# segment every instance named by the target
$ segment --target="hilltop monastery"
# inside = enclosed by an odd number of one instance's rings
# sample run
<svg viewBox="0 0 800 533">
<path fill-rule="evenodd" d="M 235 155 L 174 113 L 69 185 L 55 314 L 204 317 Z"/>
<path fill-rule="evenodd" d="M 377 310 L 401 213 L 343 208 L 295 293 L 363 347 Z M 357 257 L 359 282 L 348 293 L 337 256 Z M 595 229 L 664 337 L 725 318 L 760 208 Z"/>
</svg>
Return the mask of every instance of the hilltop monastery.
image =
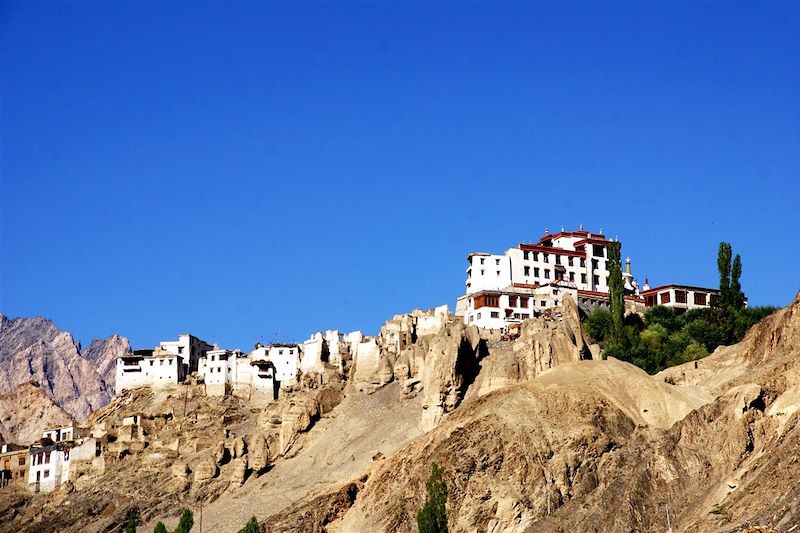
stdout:
<svg viewBox="0 0 800 533">
<path fill-rule="evenodd" d="M 367 336 L 358 331 L 345 334 L 333 329 L 316 333 L 302 343 L 257 344 L 249 353 L 214 346 L 188 333 L 149 349 L 135 350 L 119 357 L 116 363 L 116 393 L 139 387 L 168 388 L 189 382 L 204 386 L 207 396 L 237 395 L 250 400 L 273 401 L 282 393 L 290 393 L 305 376 L 319 376 L 328 368 L 346 377 L 355 360 L 361 368 L 379 364 L 381 353 L 398 354 L 419 337 L 438 333 L 448 321 L 459 320 L 479 328 L 506 331 L 512 325 L 538 316 L 561 304 L 568 293 L 585 313 L 608 305 L 609 294 L 608 241 L 602 232 L 590 232 L 581 227 L 574 231 L 547 232 L 535 243 L 522 243 L 499 254 L 474 252 L 467 255 L 466 293 L 457 298 L 455 315 L 444 305 L 430 310 L 398 315 L 383 324 L 377 336 Z M 5 443 L 0 452 L 0 486 L 12 483 L 25 483 L 33 492 L 50 492 L 71 478 L 100 454 L 103 435 L 90 429 L 68 426 L 46 430 L 39 441 L 28 448 Z M 646 307 L 661 305 L 684 309 L 710 306 L 718 296 L 718 290 L 672 284 L 651 288 L 646 282 L 641 288 L 632 275 L 630 258 L 626 258 L 623 276 L 627 312 L 643 312 Z M 135 416 L 123 421 L 121 438 L 135 439 L 139 427 Z"/>
</svg>

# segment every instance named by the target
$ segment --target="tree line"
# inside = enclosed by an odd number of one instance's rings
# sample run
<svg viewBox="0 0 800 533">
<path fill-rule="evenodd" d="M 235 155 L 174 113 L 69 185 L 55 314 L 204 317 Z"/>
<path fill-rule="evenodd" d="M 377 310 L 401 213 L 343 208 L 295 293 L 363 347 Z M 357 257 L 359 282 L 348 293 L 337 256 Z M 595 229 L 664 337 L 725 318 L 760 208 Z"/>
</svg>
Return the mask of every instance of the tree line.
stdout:
<svg viewBox="0 0 800 533">
<path fill-rule="evenodd" d="M 717 257 L 717 267 L 720 277 L 718 298 L 711 299 L 711 307 L 694 309 L 685 311 L 659 305 L 647 309 L 642 317 L 637 314 L 625 314 L 623 281 L 621 267 L 621 244 L 617 241 L 609 243 L 609 309 L 597 309 L 584 319 L 584 329 L 588 336 L 602 344 L 606 355 L 630 362 L 653 374 L 668 367 L 703 358 L 719 346 L 732 344 L 740 341 L 751 326 L 775 311 L 775 307 L 747 307 L 740 280 L 742 272 L 742 261 L 739 253 L 734 256 L 731 243 L 720 242 Z"/>
</svg>

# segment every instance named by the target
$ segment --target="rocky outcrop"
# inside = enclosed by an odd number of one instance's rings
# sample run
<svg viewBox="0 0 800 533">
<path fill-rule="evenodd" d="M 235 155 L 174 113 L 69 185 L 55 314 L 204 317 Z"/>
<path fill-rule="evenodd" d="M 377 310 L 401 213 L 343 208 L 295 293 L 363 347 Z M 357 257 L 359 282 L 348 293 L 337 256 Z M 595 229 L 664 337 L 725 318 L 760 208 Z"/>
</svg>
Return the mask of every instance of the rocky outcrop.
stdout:
<svg viewBox="0 0 800 533">
<path fill-rule="evenodd" d="M 213 457 L 205 457 L 196 464 L 193 469 L 193 483 L 195 484 L 207 482 L 218 475 L 218 467 Z"/>
<path fill-rule="evenodd" d="M 306 397 L 292 398 L 281 414 L 281 422 L 279 436 L 279 440 L 280 454 L 287 455 L 295 442 L 300 433 L 308 430 L 320 415 L 320 405 L 316 400 Z"/>
<path fill-rule="evenodd" d="M 265 437 L 259 433 L 257 433 L 251 437 L 248 443 L 248 465 L 255 475 L 258 476 L 269 464 L 270 455 L 268 446 Z"/>
<path fill-rule="evenodd" d="M 423 391 L 423 413 L 421 423 L 423 431 L 431 430 L 441 420 L 443 415 L 452 411 L 459 405 L 467 388 L 474 380 L 479 370 L 478 363 L 481 338 L 478 329 L 473 326 L 468 327 L 459 321 L 448 326 L 437 335 L 430 338 L 424 361 L 424 366 L 421 370 Z"/>
<path fill-rule="evenodd" d="M 546 370 L 568 362 L 597 358 L 592 353 L 582 330 L 578 307 L 570 295 L 565 295 L 562 305 L 547 316 L 522 322 L 519 337 L 512 342 L 496 342 L 491 345 L 490 354 L 482 364 L 479 395 L 483 395 L 495 390 L 517 383 L 530 380 Z"/>
<path fill-rule="evenodd" d="M 79 421 L 85 419 L 90 412 L 107 404 L 113 396 L 113 385 L 108 383 L 103 375 L 113 373 L 112 360 L 121 350 L 127 349 L 129 343 L 122 337 L 114 336 L 104 341 L 96 341 L 84 352 L 68 333 L 60 330 L 50 321 L 42 318 L 26 318 L 10 319 L 0 314 L 0 394 L 7 394 L 23 383 L 32 383 L 38 386 L 47 397 Z M 1 420 L 7 413 L 0 413 Z"/>
<path fill-rule="evenodd" d="M 382 351 L 375 339 L 369 338 L 358 344 L 351 372 L 351 380 L 353 388 L 360 392 L 372 392 L 391 382 L 394 377 L 390 352 Z"/>
<path fill-rule="evenodd" d="M 231 461 L 230 470 L 230 481 L 229 490 L 234 490 L 239 488 L 245 481 L 247 469 L 247 460 L 244 458 L 236 458 Z"/>
</svg>

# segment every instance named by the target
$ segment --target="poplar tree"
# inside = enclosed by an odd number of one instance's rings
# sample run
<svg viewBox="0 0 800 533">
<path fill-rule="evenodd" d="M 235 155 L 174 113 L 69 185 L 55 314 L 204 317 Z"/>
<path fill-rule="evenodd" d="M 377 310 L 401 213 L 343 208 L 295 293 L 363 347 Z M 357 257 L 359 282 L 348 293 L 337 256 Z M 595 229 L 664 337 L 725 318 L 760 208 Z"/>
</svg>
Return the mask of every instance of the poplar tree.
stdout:
<svg viewBox="0 0 800 533">
<path fill-rule="evenodd" d="M 740 278 L 742 271 L 742 265 L 740 255 L 736 254 L 731 267 L 731 284 L 730 288 L 731 296 L 731 304 L 736 310 L 744 308 L 744 295 L 741 289 Z"/>
<path fill-rule="evenodd" d="M 730 243 L 720 242 L 719 246 L 717 263 L 720 277 L 720 306 L 724 309 L 728 307 L 733 303 L 731 300 L 731 263 L 732 249 Z"/>
<path fill-rule="evenodd" d="M 613 341 L 616 346 L 621 346 L 625 338 L 623 329 L 624 317 L 624 287 L 621 266 L 621 243 L 618 241 L 610 241 L 608 248 L 608 268 L 610 273 L 608 283 L 609 289 L 610 307 L 612 318 L 612 337 Z"/>
<path fill-rule="evenodd" d="M 260 527 L 257 520 L 256 516 L 251 516 L 250 520 L 246 524 L 242 532 L 243 533 L 260 533 Z"/>
<path fill-rule="evenodd" d="M 417 514 L 417 522 L 420 533 L 448 533 L 446 511 L 447 489 L 442 477 L 442 471 L 436 463 L 433 463 L 431 474 L 427 482 L 427 498 L 425 503 Z"/>
</svg>

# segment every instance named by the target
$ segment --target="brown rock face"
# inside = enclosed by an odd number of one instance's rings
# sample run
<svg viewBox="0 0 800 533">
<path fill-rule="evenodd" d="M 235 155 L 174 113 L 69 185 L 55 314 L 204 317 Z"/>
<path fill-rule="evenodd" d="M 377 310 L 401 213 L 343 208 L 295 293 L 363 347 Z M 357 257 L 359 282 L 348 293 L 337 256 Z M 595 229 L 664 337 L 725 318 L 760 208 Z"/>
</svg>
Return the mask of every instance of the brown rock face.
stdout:
<svg viewBox="0 0 800 533">
<path fill-rule="evenodd" d="M 443 415 L 452 411 L 458 406 L 467 388 L 473 381 L 479 370 L 478 363 L 480 340 L 480 335 L 474 326 L 468 327 L 459 321 L 445 327 L 438 335 L 430 337 L 424 361 L 424 368 L 421 372 L 423 388 L 423 413 L 421 423 L 423 431 L 431 430 L 441 420 Z"/>
<path fill-rule="evenodd" d="M 246 476 L 247 466 L 247 460 L 243 458 L 237 458 L 233 460 L 232 459 L 230 468 L 231 472 L 230 477 L 230 484 L 229 489 L 234 490 L 240 487 L 244 482 Z"/>
<path fill-rule="evenodd" d="M 80 421 L 84 420 L 90 412 L 107 404 L 113 396 L 113 383 L 109 383 L 106 378 L 114 374 L 114 358 L 129 347 L 127 340 L 118 336 L 113 336 L 104 341 L 94 341 L 88 349 L 82 351 L 71 335 L 58 329 L 51 321 L 41 318 L 27 318 L 10 319 L 0 314 L 0 394 L 7 394 L 23 383 L 34 383 L 56 404 L 62 408 L 71 416 Z M 0 419 L 6 417 L 5 413 L 0 413 Z"/>
<path fill-rule="evenodd" d="M 196 464 L 193 471 L 193 483 L 202 483 L 210 480 L 216 476 L 218 472 L 218 468 L 215 460 L 211 457 L 206 457 Z"/>
<path fill-rule="evenodd" d="M 4 414 L 0 419 L 0 440 L 17 443 L 28 443 L 32 442 L 41 436 L 43 430 L 49 427 L 71 424 L 72 418 L 49 398 L 39 387 L 30 383 L 23 383 L 8 393 L 0 396 L 0 414 Z"/>
<path fill-rule="evenodd" d="M 300 433 L 308 430 L 320 414 L 320 405 L 316 400 L 306 397 L 299 397 L 291 400 L 289 404 L 284 410 L 281 416 L 281 422 L 279 438 L 280 453 L 286 455 L 289 451 Z"/>
<path fill-rule="evenodd" d="M 565 363 L 593 358 L 582 330 L 578 308 L 573 299 L 566 294 L 562 306 L 555 310 L 550 317 L 527 321 L 522 324 L 519 337 L 514 342 L 497 342 L 492 345 L 491 354 L 482 364 L 480 396 L 509 385 L 533 379 L 544 371 Z"/>
<path fill-rule="evenodd" d="M 248 445 L 248 458 L 249 466 L 257 477 L 269 464 L 269 449 L 266 441 L 263 435 L 257 433 L 250 438 Z"/>
</svg>

